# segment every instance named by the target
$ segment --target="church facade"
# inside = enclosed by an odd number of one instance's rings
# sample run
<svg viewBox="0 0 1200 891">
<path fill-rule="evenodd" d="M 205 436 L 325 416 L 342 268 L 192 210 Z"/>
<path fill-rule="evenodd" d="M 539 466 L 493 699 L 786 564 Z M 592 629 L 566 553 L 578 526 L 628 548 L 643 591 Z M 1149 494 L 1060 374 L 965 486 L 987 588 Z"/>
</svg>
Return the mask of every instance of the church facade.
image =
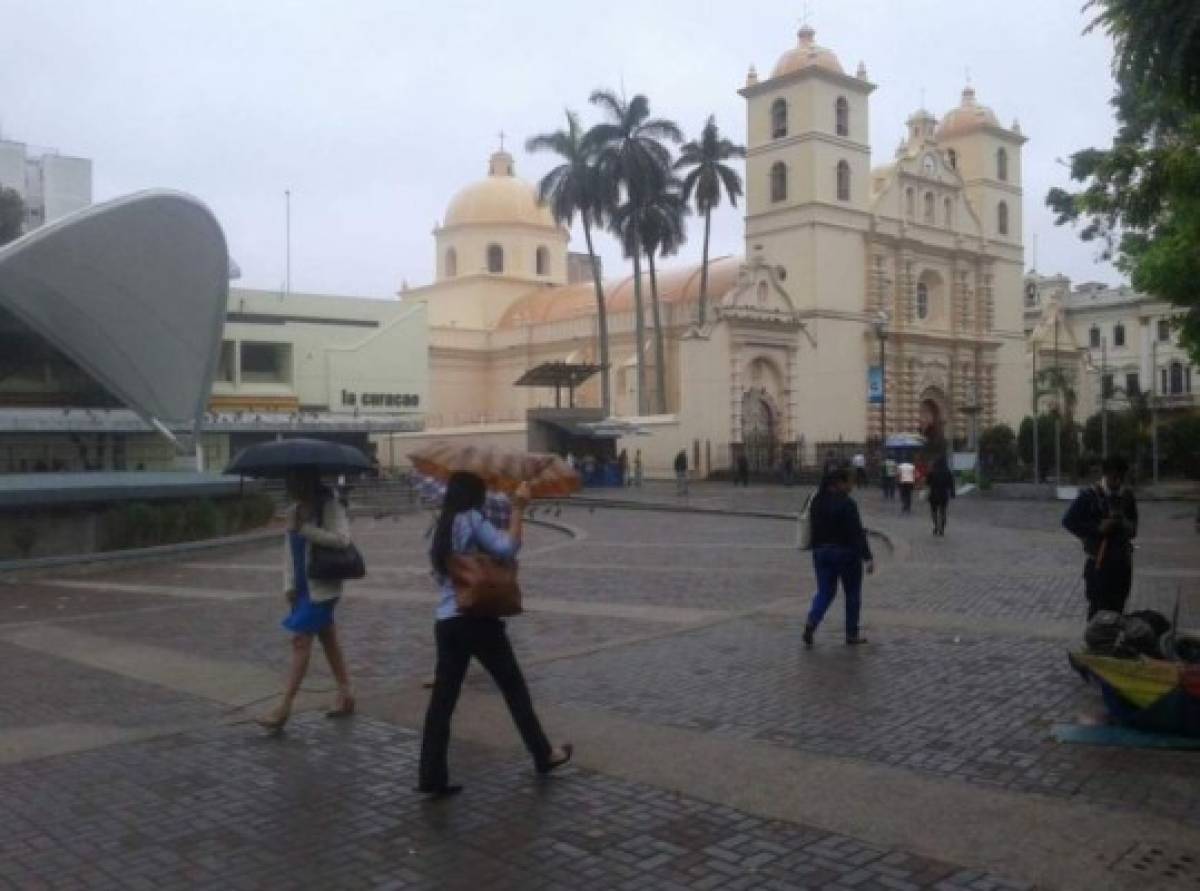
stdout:
<svg viewBox="0 0 1200 891">
<path fill-rule="evenodd" d="M 868 136 L 872 85 L 862 64 L 851 75 L 806 26 L 764 79 L 752 67 L 744 85 L 747 148 L 744 255 L 710 261 L 708 321 L 697 328 L 698 267 L 660 271 L 658 285 L 664 340 L 665 394 L 656 394 L 648 278 L 646 282 L 646 383 L 651 405 L 665 405 L 665 413 L 637 418 L 633 283 L 629 278 L 606 282 L 614 415 L 636 421 L 640 434 L 617 446 L 644 452 L 647 470 L 665 470 L 681 447 L 701 472 L 720 469 L 742 448 L 764 467 L 790 447 L 812 461 L 820 443 L 869 443 L 885 432 L 938 432 L 966 447 L 973 425 L 1019 421 L 1028 402 L 1022 296 L 1023 275 L 1021 153 L 1025 138 L 1016 122 L 1006 128 L 968 86 L 959 105 L 938 119 L 923 109 L 913 114 L 892 160 L 873 167 Z M 568 251 L 566 234 L 537 203 L 533 186 L 517 178 L 513 158 L 502 150 L 492 156 L 487 177 L 456 195 L 435 233 L 439 261 L 436 282 L 401 295 L 428 306 L 430 406 L 424 436 L 477 436 L 517 444 L 529 408 L 553 404 L 554 394 L 512 386 L 524 371 L 546 361 L 598 362 L 596 303 L 589 267 Z M 580 389 L 577 404 L 599 405 L 598 379 Z"/>
</svg>

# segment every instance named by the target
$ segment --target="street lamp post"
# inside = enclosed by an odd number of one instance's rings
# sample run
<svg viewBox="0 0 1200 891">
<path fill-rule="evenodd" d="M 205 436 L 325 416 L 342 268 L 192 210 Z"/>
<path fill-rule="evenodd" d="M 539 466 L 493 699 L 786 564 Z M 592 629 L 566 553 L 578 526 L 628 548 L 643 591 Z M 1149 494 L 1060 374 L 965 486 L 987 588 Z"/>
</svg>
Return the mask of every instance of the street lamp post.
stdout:
<svg viewBox="0 0 1200 891">
<path fill-rule="evenodd" d="M 1101 400 L 1102 454 L 1103 460 L 1108 458 L 1108 430 L 1107 407 L 1108 388 L 1106 384 L 1107 366 L 1107 336 L 1101 338 L 1101 355 L 1100 378 Z"/>
<path fill-rule="evenodd" d="M 1157 341 L 1151 341 L 1151 371 L 1149 385 L 1149 396 L 1151 412 L 1152 440 L 1152 470 L 1153 484 L 1157 486 L 1159 479 L 1159 459 L 1158 438 L 1157 405 L 1158 398 L 1157 391 L 1157 380 L 1158 373 L 1156 357 Z"/>
</svg>

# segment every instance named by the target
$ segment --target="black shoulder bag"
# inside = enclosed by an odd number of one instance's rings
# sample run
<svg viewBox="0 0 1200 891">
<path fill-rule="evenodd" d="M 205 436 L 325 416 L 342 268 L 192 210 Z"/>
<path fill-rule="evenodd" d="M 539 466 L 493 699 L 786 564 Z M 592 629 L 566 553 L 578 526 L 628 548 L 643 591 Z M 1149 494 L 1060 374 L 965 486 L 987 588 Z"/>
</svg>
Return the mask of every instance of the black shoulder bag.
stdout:
<svg viewBox="0 0 1200 891">
<path fill-rule="evenodd" d="M 322 581 L 336 581 L 360 579 L 366 575 L 365 562 L 361 553 L 352 541 L 346 548 L 332 547 L 311 543 L 308 564 L 308 575 L 310 579 Z M 323 527 L 324 500 L 318 504 L 317 526 Z"/>
</svg>

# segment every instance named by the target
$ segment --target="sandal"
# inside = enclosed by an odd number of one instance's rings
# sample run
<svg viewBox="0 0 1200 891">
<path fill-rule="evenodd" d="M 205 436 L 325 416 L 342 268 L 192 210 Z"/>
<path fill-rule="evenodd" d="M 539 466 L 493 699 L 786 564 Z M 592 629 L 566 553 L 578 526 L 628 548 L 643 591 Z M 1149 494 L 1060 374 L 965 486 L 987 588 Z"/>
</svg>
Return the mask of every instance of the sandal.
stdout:
<svg viewBox="0 0 1200 891">
<path fill-rule="evenodd" d="M 325 717 L 333 719 L 352 716 L 355 712 L 356 706 L 356 698 L 352 695 L 341 695 L 333 708 L 325 712 Z"/>
<path fill-rule="evenodd" d="M 564 743 L 561 748 L 561 755 L 557 758 L 552 758 L 546 762 L 546 764 L 538 768 L 539 773 L 545 775 L 565 765 L 571 761 L 574 749 L 573 744 L 569 743 Z"/>
</svg>

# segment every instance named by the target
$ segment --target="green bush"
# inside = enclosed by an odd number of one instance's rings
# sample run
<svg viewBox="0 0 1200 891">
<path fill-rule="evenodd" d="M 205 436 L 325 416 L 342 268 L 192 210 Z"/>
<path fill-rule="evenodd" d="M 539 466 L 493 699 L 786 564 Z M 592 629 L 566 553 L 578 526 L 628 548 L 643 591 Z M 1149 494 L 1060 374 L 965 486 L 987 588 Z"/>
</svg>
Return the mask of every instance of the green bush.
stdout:
<svg viewBox="0 0 1200 891">
<path fill-rule="evenodd" d="M 275 514 L 276 505 L 272 496 L 265 492 L 257 491 L 240 499 L 241 505 L 241 518 L 242 522 L 240 528 L 244 530 L 257 529 L 269 523 Z"/>
<path fill-rule="evenodd" d="M 187 502 L 185 509 L 185 527 L 187 531 L 189 540 L 201 540 L 211 538 L 222 533 L 222 519 L 221 512 L 213 501 L 209 499 L 200 499 L 193 501 Z"/>
<path fill-rule="evenodd" d="M 37 529 L 32 525 L 26 524 L 18 527 L 12 534 L 12 542 L 17 551 L 22 558 L 29 557 L 38 538 L 38 534 Z"/>
</svg>

